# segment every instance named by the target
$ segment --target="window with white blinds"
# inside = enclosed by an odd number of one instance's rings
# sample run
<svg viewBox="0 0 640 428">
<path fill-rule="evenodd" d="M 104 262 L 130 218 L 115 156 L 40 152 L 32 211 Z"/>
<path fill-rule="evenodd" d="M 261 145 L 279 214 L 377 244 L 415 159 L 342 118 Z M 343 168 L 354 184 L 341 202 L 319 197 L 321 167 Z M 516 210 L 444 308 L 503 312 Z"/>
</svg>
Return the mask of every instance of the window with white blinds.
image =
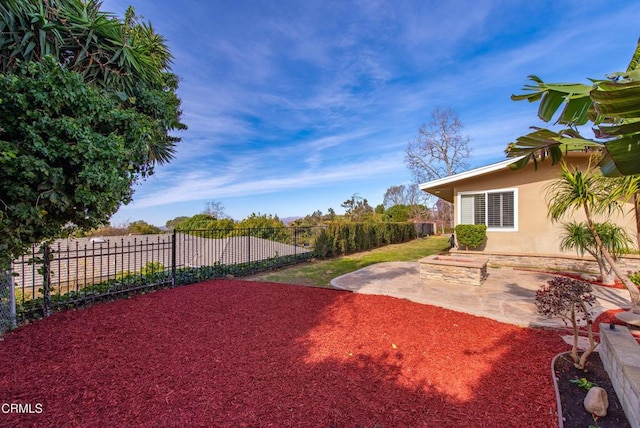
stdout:
<svg viewBox="0 0 640 428">
<path fill-rule="evenodd" d="M 504 191 L 486 192 L 460 195 L 460 224 L 485 224 L 490 229 L 515 229 L 516 225 L 515 190 Z"/>
<path fill-rule="evenodd" d="M 513 228 L 514 224 L 514 196 L 513 192 L 501 192 L 499 193 L 488 193 L 487 196 L 488 200 L 487 209 L 487 227 L 492 228 Z"/>
<path fill-rule="evenodd" d="M 486 213 L 485 194 L 474 194 L 470 195 L 461 195 L 461 224 L 485 224 Z"/>
</svg>

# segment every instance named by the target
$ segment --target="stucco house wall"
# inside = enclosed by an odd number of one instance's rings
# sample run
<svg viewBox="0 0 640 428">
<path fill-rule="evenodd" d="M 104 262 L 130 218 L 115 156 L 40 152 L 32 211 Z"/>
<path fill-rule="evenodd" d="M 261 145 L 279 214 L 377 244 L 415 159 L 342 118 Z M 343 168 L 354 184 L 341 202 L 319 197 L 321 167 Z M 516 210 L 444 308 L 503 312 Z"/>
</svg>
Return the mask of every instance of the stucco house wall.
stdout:
<svg viewBox="0 0 640 428">
<path fill-rule="evenodd" d="M 424 190 L 437 196 L 444 195 L 443 199 L 454 202 L 454 216 L 456 225 L 460 223 L 460 195 L 478 192 L 499 190 L 514 191 L 515 224 L 513 229 L 488 229 L 486 245 L 482 250 L 487 253 L 520 254 L 575 255 L 574 251 L 563 253 L 560 249 L 561 234 L 563 229 L 561 224 L 552 222 L 547 215 L 546 195 L 548 186 L 560 176 L 560 165 L 551 165 L 550 159 L 539 163 L 537 171 L 531 161 L 525 169 L 513 171 L 505 164 L 499 168 L 485 172 L 481 169 L 471 171 L 451 177 L 447 180 L 439 180 L 419 186 Z M 610 216 L 610 220 L 626 228 L 631 237 L 635 237 L 635 220 L 633 215 L 629 214 L 633 205 L 627 204 L 622 213 Z M 567 162 L 584 169 L 588 163 L 588 155 L 584 153 L 571 154 Z M 585 219 L 580 210 L 573 216 L 567 217 L 566 221 L 572 220 L 580 221 Z"/>
</svg>

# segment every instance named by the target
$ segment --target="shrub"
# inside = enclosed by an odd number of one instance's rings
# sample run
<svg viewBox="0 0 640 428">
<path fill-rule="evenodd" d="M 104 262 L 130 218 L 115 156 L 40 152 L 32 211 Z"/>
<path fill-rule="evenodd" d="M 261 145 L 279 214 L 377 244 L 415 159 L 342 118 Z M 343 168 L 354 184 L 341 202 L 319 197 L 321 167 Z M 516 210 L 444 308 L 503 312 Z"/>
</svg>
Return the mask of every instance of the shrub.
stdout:
<svg viewBox="0 0 640 428">
<path fill-rule="evenodd" d="M 640 288 L 640 271 L 637 271 L 633 272 L 629 271 L 628 274 L 630 280 Z"/>
<path fill-rule="evenodd" d="M 566 277 L 555 277 L 549 281 L 536 292 L 536 304 L 539 314 L 548 317 L 561 317 L 565 323 L 570 322 L 573 329 L 573 344 L 571 354 L 575 366 L 580 369 L 584 368 L 587 358 L 595 349 L 597 345 L 593 339 L 592 322 L 588 308 L 596 302 L 596 298 L 592 291 L 592 284 Z M 585 320 L 587 324 L 590 347 L 579 358 L 578 353 L 578 339 L 579 335 L 578 324 L 579 319 Z"/>
<path fill-rule="evenodd" d="M 324 258 L 332 256 L 331 252 L 333 247 L 332 242 L 330 235 L 327 231 L 327 229 L 322 229 L 317 235 L 315 239 L 314 248 L 314 255 L 317 257 Z"/>
<path fill-rule="evenodd" d="M 380 223 L 332 222 L 317 235 L 315 242 L 314 256 L 319 257 L 331 257 L 339 255 L 344 255 L 376 248 L 393 243 L 400 243 L 408 241 L 416 237 L 416 232 L 412 223 Z"/>
<path fill-rule="evenodd" d="M 470 248 L 474 249 L 480 247 L 484 242 L 486 238 L 486 225 L 480 224 L 460 224 L 455 227 L 455 232 L 458 242 L 458 244 L 468 250 Z"/>
<path fill-rule="evenodd" d="M 143 275 L 151 275 L 157 273 L 162 272 L 165 270 L 163 264 L 157 261 L 152 261 L 154 262 L 149 262 L 145 264 L 145 266 L 141 269 L 140 273 Z"/>
</svg>

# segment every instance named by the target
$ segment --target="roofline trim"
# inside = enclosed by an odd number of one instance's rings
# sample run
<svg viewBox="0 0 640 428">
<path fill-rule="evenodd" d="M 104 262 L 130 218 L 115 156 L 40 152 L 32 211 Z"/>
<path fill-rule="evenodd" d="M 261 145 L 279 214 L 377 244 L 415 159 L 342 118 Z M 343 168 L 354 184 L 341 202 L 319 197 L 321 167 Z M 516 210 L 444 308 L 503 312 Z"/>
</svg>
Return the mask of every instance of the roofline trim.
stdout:
<svg viewBox="0 0 640 428">
<path fill-rule="evenodd" d="M 477 168 L 460 173 L 419 184 L 419 188 L 422 190 L 426 190 L 435 187 L 437 187 L 458 181 L 474 177 L 486 174 L 500 170 L 526 157 L 526 154 L 518 157 L 507 159 L 503 161 Z"/>
</svg>

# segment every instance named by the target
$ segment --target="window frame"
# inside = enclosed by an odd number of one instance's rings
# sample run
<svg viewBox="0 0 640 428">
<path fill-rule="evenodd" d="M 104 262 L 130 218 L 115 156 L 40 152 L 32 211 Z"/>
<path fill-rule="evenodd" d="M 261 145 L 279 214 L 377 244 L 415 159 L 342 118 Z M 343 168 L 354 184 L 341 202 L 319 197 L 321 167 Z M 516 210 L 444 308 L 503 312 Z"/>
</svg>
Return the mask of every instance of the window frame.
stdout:
<svg viewBox="0 0 640 428">
<path fill-rule="evenodd" d="M 499 189 L 476 190 L 472 191 L 463 191 L 457 192 L 456 199 L 456 224 L 461 224 L 462 216 L 462 196 L 477 195 L 484 195 L 485 201 L 485 214 L 484 218 L 488 233 L 489 232 L 518 232 L 519 228 L 518 196 L 518 188 L 501 188 Z M 487 194 L 504 193 L 508 192 L 513 192 L 513 205 L 514 225 L 511 227 L 489 227 L 488 223 L 489 198 Z"/>
</svg>

